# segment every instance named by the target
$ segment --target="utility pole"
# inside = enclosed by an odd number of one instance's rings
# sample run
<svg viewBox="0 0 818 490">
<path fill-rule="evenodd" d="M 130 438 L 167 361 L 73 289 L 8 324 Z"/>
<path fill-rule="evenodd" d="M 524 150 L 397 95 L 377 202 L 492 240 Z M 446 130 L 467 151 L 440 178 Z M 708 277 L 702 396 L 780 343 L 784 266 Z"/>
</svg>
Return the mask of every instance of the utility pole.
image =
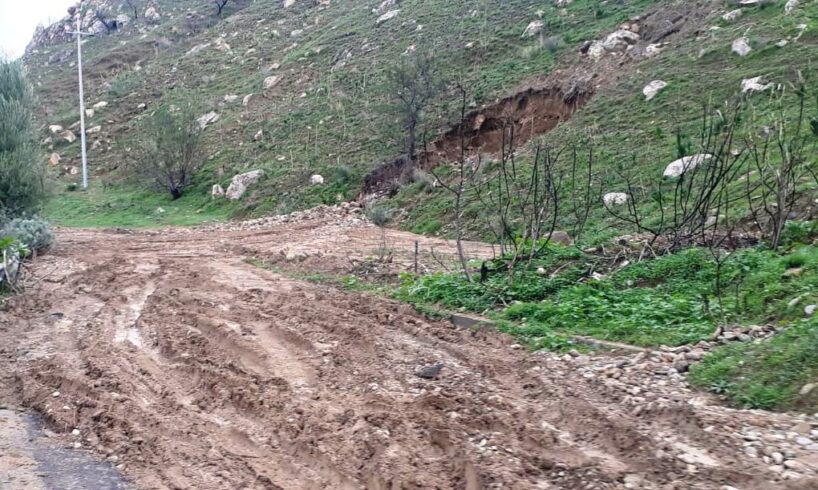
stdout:
<svg viewBox="0 0 818 490">
<path fill-rule="evenodd" d="M 81 2 L 77 14 L 77 29 L 75 33 L 77 40 L 78 72 L 79 92 L 80 123 L 81 137 L 82 173 L 82 187 L 87 190 L 88 184 L 87 154 L 86 147 L 85 116 L 83 78 L 82 62 L 81 37 L 84 35 L 91 36 L 94 34 L 81 32 L 82 8 Z"/>
</svg>

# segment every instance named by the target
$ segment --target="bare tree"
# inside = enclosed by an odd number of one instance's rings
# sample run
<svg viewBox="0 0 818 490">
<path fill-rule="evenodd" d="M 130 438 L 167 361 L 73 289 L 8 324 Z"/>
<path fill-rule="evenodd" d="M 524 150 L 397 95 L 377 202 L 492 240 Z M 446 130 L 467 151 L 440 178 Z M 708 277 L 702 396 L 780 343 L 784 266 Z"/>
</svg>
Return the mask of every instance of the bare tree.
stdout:
<svg viewBox="0 0 818 490">
<path fill-rule="evenodd" d="M 217 8 L 217 16 L 221 16 L 222 13 L 229 0 L 214 0 L 214 2 Z"/>
<path fill-rule="evenodd" d="M 391 108 L 398 113 L 402 119 L 405 132 L 405 151 L 413 164 L 417 159 L 416 151 L 419 131 L 423 120 L 424 112 L 431 101 L 438 95 L 441 85 L 436 73 L 434 58 L 430 55 L 425 53 L 418 53 L 402 58 L 400 62 L 387 70 L 387 80 L 394 106 Z"/>
<path fill-rule="evenodd" d="M 798 185 L 811 175 L 816 178 L 816 139 L 812 130 L 806 128 L 805 110 L 807 91 L 803 81 L 793 88 L 799 104 L 794 120 L 789 120 L 785 109 L 786 91 L 782 90 L 772 95 L 777 106 L 772 125 L 765 127 L 760 135 L 754 134 L 748 136 L 747 145 L 754 175 L 748 170 L 747 181 L 758 183 L 759 194 L 747 193 L 750 210 L 754 221 L 774 250 L 779 248 L 784 228 L 792 213 L 801 194 L 798 189 Z"/>
<path fill-rule="evenodd" d="M 138 0 L 125 0 L 125 3 L 130 10 L 132 11 L 134 20 L 138 20 L 139 16 L 139 9 Z"/>
<path fill-rule="evenodd" d="M 722 209 L 735 201 L 743 199 L 743 195 L 731 193 L 729 184 L 735 181 L 746 167 L 748 152 L 734 149 L 736 135 L 744 108 L 741 100 L 734 105 L 725 109 L 726 115 L 720 110 L 713 111 L 705 105 L 702 114 L 698 149 L 698 154 L 689 156 L 683 161 L 681 175 L 670 179 L 663 177 L 647 188 L 636 183 L 635 178 L 626 171 L 620 169 L 616 174 L 624 184 L 629 197 L 626 208 L 622 211 L 607 203 L 603 203 L 608 212 L 615 217 L 634 226 L 639 232 L 651 235 L 648 246 L 652 247 L 660 237 L 664 240 L 663 246 L 670 250 L 676 250 L 694 244 L 706 246 L 720 234 L 720 218 L 723 214 Z M 642 215 L 644 206 L 649 203 L 654 210 L 651 220 Z M 631 169 L 639 168 L 635 161 Z"/>
<path fill-rule="evenodd" d="M 464 129 L 467 105 L 467 94 L 465 88 L 461 85 L 457 86 L 461 96 L 461 115 L 460 134 L 461 148 L 457 171 L 453 182 L 447 182 L 433 170 L 431 172 L 440 186 L 453 195 L 455 222 L 456 243 L 458 258 L 462 269 L 468 281 L 472 281 L 463 245 L 464 229 L 464 215 L 466 194 L 470 186 L 472 186 L 480 169 L 481 161 L 479 156 L 473 166 L 466 162 L 466 145 Z"/>
<path fill-rule="evenodd" d="M 518 162 L 516 149 L 514 145 L 515 131 L 513 123 L 508 123 L 503 132 L 501 158 L 496 168 L 488 168 L 485 177 L 477 186 L 477 195 L 486 210 L 485 216 L 490 220 L 489 225 L 501 247 L 501 252 L 512 256 L 507 265 L 510 276 L 520 259 L 527 258 L 526 267 L 535 256 L 544 252 L 556 229 L 561 203 L 561 191 L 563 184 L 563 177 L 559 168 L 566 147 L 556 148 L 548 144 L 539 144 L 535 146 L 533 158 L 530 164 Z"/>
<path fill-rule="evenodd" d="M 147 179 L 157 188 L 169 192 L 174 199 L 181 197 L 185 188 L 190 185 L 192 177 L 202 164 L 201 145 L 202 129 L 191 106 L 187 104 L 180 108 L 162 107 L 146 120 L 142 129 L 144 136 L 140 145 L 136 147 L 132 164 L 135 173 Z"/>
</svg>

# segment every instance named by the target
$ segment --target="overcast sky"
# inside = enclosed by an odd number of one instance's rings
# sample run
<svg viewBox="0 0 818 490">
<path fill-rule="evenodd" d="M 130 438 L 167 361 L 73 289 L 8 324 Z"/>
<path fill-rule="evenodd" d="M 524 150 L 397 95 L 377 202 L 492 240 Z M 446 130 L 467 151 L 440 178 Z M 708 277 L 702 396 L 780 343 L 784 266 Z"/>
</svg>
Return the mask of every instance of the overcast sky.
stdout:
<svg viewBox="0 0 818 490">
<path fill-rule="evenodd" d="M 38 24 L 46 25 L 67 15 L 67 8 L 78 0 L 0 0 L 0 54 L 13 57 L 22 55 Z"/>
</svg>

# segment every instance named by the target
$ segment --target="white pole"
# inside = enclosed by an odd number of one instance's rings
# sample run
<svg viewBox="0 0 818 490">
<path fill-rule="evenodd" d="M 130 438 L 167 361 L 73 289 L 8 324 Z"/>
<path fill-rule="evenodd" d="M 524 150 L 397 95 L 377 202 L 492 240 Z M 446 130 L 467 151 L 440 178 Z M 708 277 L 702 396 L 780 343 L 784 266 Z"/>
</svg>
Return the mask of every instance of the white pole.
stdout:
<svg viewBox="0 0 818 490">
<path fill-rule="evenodd" d="M 82 185 L 85 190 L 88 186 L 88 176 L 87 163 L 86 144 L 85 121 L 83 78 L 82 64 L 81 41 L 81 24 L 82 12 L 80 8 L 78 13 L 77 24 L 77 43 L 78 65 L 79 96 L 80 114 L 81 143 L 82 165 Z"/>
</svg>

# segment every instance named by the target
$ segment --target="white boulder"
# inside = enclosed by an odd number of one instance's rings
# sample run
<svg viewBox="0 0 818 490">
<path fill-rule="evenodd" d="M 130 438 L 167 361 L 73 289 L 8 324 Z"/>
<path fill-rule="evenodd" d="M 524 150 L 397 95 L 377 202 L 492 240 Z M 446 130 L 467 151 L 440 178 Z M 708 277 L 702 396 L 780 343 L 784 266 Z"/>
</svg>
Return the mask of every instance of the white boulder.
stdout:
<svg viewBox="0 0 818 490">
<path fill-rule="evenodd" d="M 274 75 L 268 77 L 264 79 L 263 85 L 265 90 L 268 90 L 274 87 L 280 82 L 282 77 L 278 75 Z"/>
<path fill-rule="evenodd" d="M 295 4 L 295 0 L 283 0 L 283 6 L 284 8 L 288 8 L 294 5 Z"/>
<path fill-rule="evenodd" d="M 237 175 L 232 178 L 231 183 L 225 193 L 226 197 L 231 200 L 237 200 L 241 198 L 249 187 L 257 182 L 264 174 L 264 170 L 256 170 Z"/>
<path fill-rule="evenodd" d="M 73 143 L 76 139 L 76 135 L 70 130 L 65 130 L 59 134 L 60 139 L 61 138 L 68 143 Z"/>
<path fill-rule="evenodd" d="M 108 104 L 108 102 L 106 101 L 100 101 L 91 106 L 95 109 L 100 109 L 105 108 Z"/>
<path fill-rule="evenodd" d="M 629 199 L 629 195 L 627 193 L 619 192 L 613 192 L 611 193 L 606 193 L 603 197 L 603 203 L 607 206 L 622 205 L 627 203 Z"/>
<path fill-rule="evenodd" d="M 741 89 L 742 93 L 747 93 L 764 91 L 773 87 L 775 85 L 771 83 L 767 84 L 762 83 L 763 77 L 759 76 L 748 79 L 743 79 L 741 83 Z"/>
<path fill-rule="evenodd" d="M 252 93 L 245 96 L 244 97 L 242 101 L 242 105 L 246 108 L 249 104 L 254 94 L 253 95 Z"/>
<path fill-rule="evenodd" d="M 85 109 L 85 116 L 88 118 L 93 118 L 95 113 L 95 110 L 92 108 L 88 108 L 90 109 Z"/>
<path fill-rule="evenodd" d="M 727 22 L 733 22 L 735 21 L 743 15 L 743 11 L 740 9 L 736 9 L 729 12 L 725 13 L 722 17 L 723 20 Z"/>
<path fill-rule="evenodd" d="M 255 141 L 260 141 L 263 137 L 263 129 L 259 129 L 252 139 Z"/>
<path fill-rule="evenodd" d="M 324 177 L 318 174 L 315 174 L 310 177 L 310 184 L 315 185 L 320 185 L 324 183 Z"/>
<path fill-rule="evenodd" d="M 231 95 L 225 95 L 223 99 L 225 103 L 231 104 L 235 102 L 238 98 L 240 96 L 236 95 Z"/>
<path fill-rule="evenodd" d="M 197 121 L 201 129 L 205 129 L 208 124 L 218 121 L 219 116 L 216 112 L 212 111 L 199 117 Z"/>
<path fill-rule="evenodd" d="M 86 134 L 96 134 L 101 132 L 101 126 L 95 126 L 86 130 Z"/>
<path fill-rule="evenodd" d="M 391 10 L 383 14 L 377 19 L 376 24 L 378 25 L 391 19 L 396 17 L 399 13 L 400 9 L 394 9 L 396 10 Z"/>
<path fill-rule="evenodd" d="M 535 20 L 530 22 L 524 31 L 521 37 L 532 37 L 540 33 L 544 26 L 544 21 L 540 20 Z"/>
<path fill-rule="evenodd" d="M 52 134 L 56 134 L 61 132 L 65 130 L 64 129 L 63 126 L 59 125 L 51 125 L 50 124 L 49 129 Z"/>
<path fill-rule="evenodd" d="M 668 85 L 666 81 L 660 80 L 653 80 L 643 88 L 642 92 L 645 96 L 645 100 L 648 101 L 652 100 L 658 93 Z"/>
<path fill-rule="evenodd" d="M 733 41 L 732 46 L 732 51 L 740 56 L 745 56 L 750 53 L 752 49 L 749 43 L 749 39 L 746 37 L 742 37 Z"/>
<path fill-rule="evenodd" d="M 666 168 L 663 173 L 663 177 L 678 177 L 686 172 L 695 168 L 713 157 L 713 155 L 707 154 L 699 154 L 695 155 L 689 156 L 671 162 Z"/>
<path fill-rule="evenodd" d="M 161 18 L 161 16 L 154 6 L 149 6 L 146 10 L 143 17 L 149 22 L 158 22 Z"/>
<path fill-rule="evenodd" d="M 786 4 L 785 5 L 785 13 L 788 14 L 792 13 L 799 5 L 799 0 L 788 0 Z"/>
<path fill-rule="evenodd" d="M 620 29 L 609 34 L 602 43 L 603 47 L 606 51 L 613 52 L 624 51 L 631 45 L 632 45 L 639 41 L 640 37 L 637 33 L 624 29 Z"/>
<path fill-rule="evenodd" d="M 225 191 L 220 184 L 216 184 L 212 186 L 211 192 L 211 196 L 214 198 L 218 197 L 222 197 L 225 195 Z"/>
<path fill-rule="evenodd" d="M 381 15 L 393 9 L 398 4 L 397 0 L 383 0 L 377 8 L 373 9 L 373 13 L 378 14 L 376 15 Z"/>
</svg>

